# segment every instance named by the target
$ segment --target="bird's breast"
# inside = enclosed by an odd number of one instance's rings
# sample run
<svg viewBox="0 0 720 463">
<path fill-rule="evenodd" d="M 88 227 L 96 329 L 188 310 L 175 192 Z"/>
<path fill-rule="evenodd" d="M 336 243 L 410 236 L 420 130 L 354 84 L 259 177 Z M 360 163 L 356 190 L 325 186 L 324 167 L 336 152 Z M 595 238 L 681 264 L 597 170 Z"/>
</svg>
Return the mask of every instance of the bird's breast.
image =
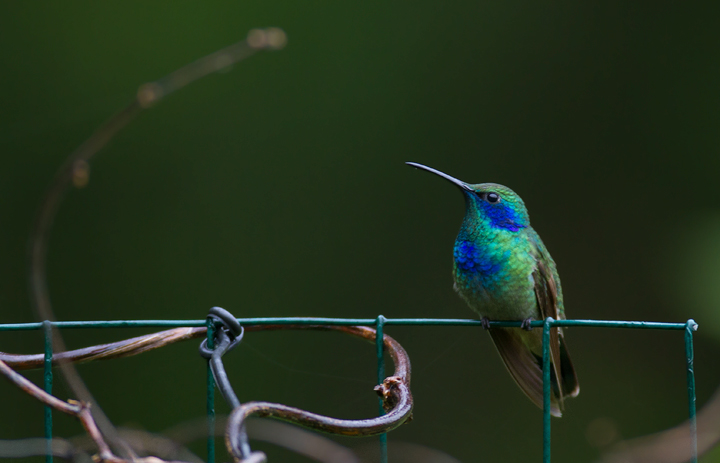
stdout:
<svg viewBox="0 0 720 463">
<path fill-rule="evenodd" d="M 522 243 L 517 240 L 491 241 L 484 243 L 471 240 L 464 240 L 459 237 L 454 247 L 454 277 L 456 290 L 476 312 L 492 319 L 523 319 L 534 315 L 536 307 L 531 276 L 535 262 L 529 254 L 523 251 Z"/>
<path fill-rule="evenodd" d="M 465 273 L 476 274 L 484 279 L 492 280 L 500 271 L 504 262 L 510 257 L 511 253 L 510 249 L 503 249 L 490 243 L 489 245 L 479 245 L 471 241 L 457 240 L 454 250 L 455 267 Z"/>
</svg>

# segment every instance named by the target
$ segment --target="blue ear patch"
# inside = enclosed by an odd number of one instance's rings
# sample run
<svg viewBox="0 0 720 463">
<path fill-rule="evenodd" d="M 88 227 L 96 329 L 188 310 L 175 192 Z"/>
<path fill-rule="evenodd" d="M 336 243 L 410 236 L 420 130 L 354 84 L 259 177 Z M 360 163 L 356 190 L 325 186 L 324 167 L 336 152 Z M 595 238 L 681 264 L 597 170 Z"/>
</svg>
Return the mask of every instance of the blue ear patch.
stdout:
<svg viewBox="0 0 720 463">
<path fill-rule="evenodd" d="M 454 257 L 457 268 L 467 272 L 478 272 L 487 275 L 491 275 L 497 272 L 501 266 L 499 262 L 492 258 L 490 254 L 477 247 L 472 243 L 468 241 L 456 241 L 454 251 Z"/>
<path fill-rule="evenodd" d="M 478 206 L 482 210 L 484 215 L 490 220 L 491 224 L 494 228 L 499 228 L 514 232 L 516 232 L 527 226 L 521 222 L 521 218 L 517 214 L 510 204 L 503 202 L 491 204 L 483 200 L 477 200 Z"/>
</svg>

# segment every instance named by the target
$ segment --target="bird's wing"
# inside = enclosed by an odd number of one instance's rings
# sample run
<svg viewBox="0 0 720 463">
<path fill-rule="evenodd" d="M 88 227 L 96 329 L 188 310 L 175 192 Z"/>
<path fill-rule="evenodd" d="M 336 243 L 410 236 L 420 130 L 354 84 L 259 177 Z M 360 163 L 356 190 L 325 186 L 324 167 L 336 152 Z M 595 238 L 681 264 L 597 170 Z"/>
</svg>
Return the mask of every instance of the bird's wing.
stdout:
<svg viewBox="0 0 720 463">
<path fill-rule="evenodd" d="M 559 319 L 558 310 L 558 289 L 556 281 L 552 271 L 547 264 L 547 260 L 541 256 L 537 260 L 536 268 L 533 273 L 534 285 L 534 289 L 539 310 L 543 320 L 550 316 L 554 319 Z M 551 328 L 550 333 L 550 351 L 551 361 L 557 382 L 559 391 L 558 396 L 560 403 L 560 408 L 562 409 L 564 395 L 562 385 L 560 347 L 558 328 Z"/>
<path fill-rule="evenodd" d="M 534 232 L 531 236 L 535 246 L 536 269 L 533 274 L 535 285 L 535 292 L 539 310 L 543 318 L 552 317 L 559 320 L 565 319 L 562 290 L 560 280 L 555 263 L 538 235 Z M 577 396 L 579 392 L 579 385 L 576 373 L 569 356 L 563 334 L 563 330 L 559 328 L 551 329 L 550 350 L 553 367 L 558 383 L 560 401 L 562 406 L 562 398 L 566 396 L 573 397 Z"/>
<path fill-rule="evenodd" d="M 545 317 L 550 316 L 556 319 L 565 319 L 562 289 L 560 280 L 555 262 L 538 234 L 533 230 L 529 235 L 529 239 L 533 245 L 533 253 L 536 261 L 543 266 L 542 272 L 546 280 L 552 281 L 554 299 L 555 299 L 554 315 L 544 315 Z M 536 286 L 538 281 L 536 278 Z"/>
</svg>

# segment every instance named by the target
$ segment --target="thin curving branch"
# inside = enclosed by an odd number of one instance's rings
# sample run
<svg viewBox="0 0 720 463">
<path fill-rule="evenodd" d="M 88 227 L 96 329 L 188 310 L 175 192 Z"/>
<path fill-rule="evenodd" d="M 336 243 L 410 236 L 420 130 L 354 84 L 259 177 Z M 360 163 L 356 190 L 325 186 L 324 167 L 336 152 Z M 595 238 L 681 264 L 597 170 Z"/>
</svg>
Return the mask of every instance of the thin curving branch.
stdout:
<svg viewBox="0 0 720 463">
<path fill-rule="evenodd" d="M 84 187 L 89 179 L 89 162 L 117 133 L 131 122 L 138 114 L 172 93 L 201 78 L 243 60 L 261 49 L 281 49 L 286 43 L 285 32 L 276 28 L 251 30 L 246 39 L 202 58 L 179 69 L 158 80 L 140 86 L 133 101 L 105 123 L 69 156 L 56 174 L 42 201 L 30 235 L 29 248 L 29 279 L 32 304 L 36 317 L 41 320 L 55 320 L 51 306 L 46 277 L 46 264 L 48 241 L 54 219 L 64 196 L 70 186 Z M 74 395 L 87 403 L 96 403 L 71 363 L 62 363 L 62 372 Z M 114 438 L 113 426 L 97 405 L 93 411 L 98 424 L 111 439 L 125 449 L 125 453 L 133 457 L 128 447 L 123 445 L 121 440 Z M 61 336 L 57 332 L 53 339 L 53 350 L 60 352 L 66 350 Z"/>
<path fill-rule="evenodd" d="M 65 402 L 49 394 L 21 375 L 13 370 L 4 362 L 0 361 L 0 373 L 25 392 L 34 398 L 47 405 L 55 409 L 79 419 L 88 434 L 95 443 L 99 451 L 98 456 L 100 461 L 110 463 L 118 463 L 126 461 L 114 455 L 105 441 L 90 412 L 90 408 L 89 404 L 83 402 L 71 400 Z"/>
<path fill-rule="evenodd" d="M 207 328 L 177 328 L 132 338 L 112 343 L 104 344 L 53 354 L 52 360 L 53 366 L 65 363 L 84 363 L 97 360 L 105 360 L 132 356 L 172 344 L 181 341 L 205 337 Z M 44 354 L 20 355 L 0 352 L 0 359 L 15 370 L 29 370 L 43 367 Z"/>
<path fill-rule="evenodd" d="M 203 77 L 226 68 L 251 56 L 259 50 L 268 49 L 282 49 L 286 43 L 285 33 L 277 28 L 251 30 L 246 39 L 201 58 L 155 81 L 141 85 L 138 90 L 135 99 L 98 129 L 68 157 L 56 174 L 42 201 L 30 238 L 30 275 L 31 295 L 36 314 L 40 320 L 53 320 L 46 278 L 46 259 L 49 234 L 60 203 L 71 184 L 79 188 L 84 187 L 89 181 L 89 161 L 121 130 L 126 126 L 141 112 L 189 84 Z"/>
</svg>

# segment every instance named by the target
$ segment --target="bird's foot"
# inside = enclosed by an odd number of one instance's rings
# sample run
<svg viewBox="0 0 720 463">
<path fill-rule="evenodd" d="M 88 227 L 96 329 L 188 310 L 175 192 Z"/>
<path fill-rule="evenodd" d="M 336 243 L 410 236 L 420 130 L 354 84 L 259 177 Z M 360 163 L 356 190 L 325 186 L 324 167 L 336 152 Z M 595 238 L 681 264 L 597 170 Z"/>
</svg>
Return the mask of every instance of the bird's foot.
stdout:
<svg viewBox="0 0 720 463">
<path fill-rule="evenodd" d="M 528 317 L 521 322 L 521 328 L 525 330 L 529 331 L 533 328 L 531 326 L 531 322 L 534 321 L 533 317 Z"/>
<path fill-rule="evenodd" d="M 486 317 L 482 317 L 480 321 L 481 321 L 481 325 L 485 330 L 489 330 L 490 328 L 490 320 Z"/>
</svg>

